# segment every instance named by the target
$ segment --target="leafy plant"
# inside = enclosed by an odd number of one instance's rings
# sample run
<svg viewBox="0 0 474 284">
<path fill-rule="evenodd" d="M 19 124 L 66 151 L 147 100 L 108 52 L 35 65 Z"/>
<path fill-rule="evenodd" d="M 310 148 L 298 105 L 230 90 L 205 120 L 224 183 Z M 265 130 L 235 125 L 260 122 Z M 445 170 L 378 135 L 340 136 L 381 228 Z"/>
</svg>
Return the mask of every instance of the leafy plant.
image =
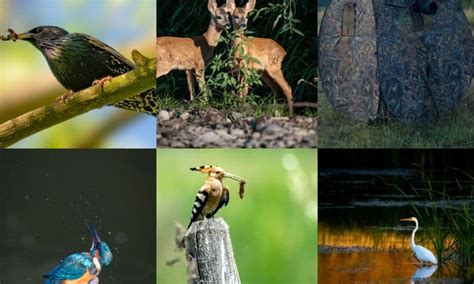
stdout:
<svg viewBox="0 0 474 284">
<path fill-rule="evenodd" d="M 253 33 L 246 31 L 246 35 L 273 39 L 285 48 L 287 55 L 283 63 L 283 71 L 288 82 L 292 86 L 294 101 L 310 101 L 314 102 L 318 99 L 316 90 L 307 84 L 296 84 L 301 78 L 310 81 L 316 76 L 316 28 L 314 23 L 317 13 L 316 1 L 290 0 L 281 0 L 279 1 L 257 2 L 257 8 L 253 12 L 249 20 L 249 27 Z M 237 75 L 243 76 L 243 82 L 251 86 L 249 94 L 246 98 L 245 105 L 250 108 L 273 99 L 273 95 L 270 89 L 261 82 L 257 73 L 250 70 L 232 70 L 231 58 L 234 50 L 229 45 L 229 34 L 224 40 L 217 47 L 214 58 L 206 70 L 207 90 L 206 95 L 213 98 L 202 104 L 217 107 L 224 103 L 237 102 L 236 98 L 229 98 L 225 96 L 234 96 L 243 86 L 242 82 Z M 185 37 L 201 35 L 207 28 L 209 16 L 207 9 L 207 0 L 182 0 L 178 1 L 158 1 L 157 21 L 157 36 L 174 36 Z M 169 95 L 187 99 L 187 84 L 184 72 L 173 72 L 158 79 L 158 96 Z M 236 5 L 242 7 L 247 1 L 236 0 Z M 220 97 L 224 102 L 213 102 L 213 100 Z M 224 4 L 226 0 L 218 0 L 218 5 Z M 251 58 L 243 58 L 248 62 L 252 60 Z M 263 111 L 254 109 L 255 113 Z M 200 96 L 202 101 L 204 96 Z"/>
</svg>

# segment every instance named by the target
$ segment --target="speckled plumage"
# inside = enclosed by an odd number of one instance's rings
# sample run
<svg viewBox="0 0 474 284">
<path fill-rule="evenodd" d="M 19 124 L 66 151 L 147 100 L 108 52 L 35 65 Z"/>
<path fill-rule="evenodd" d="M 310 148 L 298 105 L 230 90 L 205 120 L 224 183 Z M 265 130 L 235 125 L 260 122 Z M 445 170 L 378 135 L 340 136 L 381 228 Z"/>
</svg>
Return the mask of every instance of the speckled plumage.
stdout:
<svg viewBox="0 0 474 284">
<path fill-rule="evenodd" d="M 41 26 L 35 28 L 24 34 L 20 35 L 19 39 L 27 40 L 43 53 L 52 72 L 59 82 L 67 89 L 76 92 L 91 86 L 94 81 L 109 76 L 114 77 L 132 70 L 136 66 L 113 48 L 93 37 L 85 34 L 77 33 L 69 33 L 62 28 L 51 26 Z M 151 89 L 145 92 L 114 104 L 114 106 L 129 110 L 148 113 L 156 116 L 157 110 L 157 98 L 155 89 Z"/>
</svg>

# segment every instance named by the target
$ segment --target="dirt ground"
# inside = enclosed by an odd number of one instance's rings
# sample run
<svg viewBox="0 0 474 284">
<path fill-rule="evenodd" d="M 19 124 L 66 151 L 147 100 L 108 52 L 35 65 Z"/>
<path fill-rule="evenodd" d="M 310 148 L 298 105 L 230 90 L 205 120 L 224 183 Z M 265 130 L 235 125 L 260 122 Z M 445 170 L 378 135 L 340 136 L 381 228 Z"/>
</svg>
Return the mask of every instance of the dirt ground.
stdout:
<svg viewBox="0 0 474 284">
<path fill-rule="evenodd" d="M 228 112 L 211 109 L 182 113 L 163 110 L 159 112 L 158 121 L 157 145 L 161 148 L 171 147 L 176 148 L 221 148 L 225 147 L 240 148 L 315 148 L 317 144 L 316 127 L 316 118 L 297 116 L 291 118 L 283 117 L 247 117 L 237 112 Z"/>
</svg>

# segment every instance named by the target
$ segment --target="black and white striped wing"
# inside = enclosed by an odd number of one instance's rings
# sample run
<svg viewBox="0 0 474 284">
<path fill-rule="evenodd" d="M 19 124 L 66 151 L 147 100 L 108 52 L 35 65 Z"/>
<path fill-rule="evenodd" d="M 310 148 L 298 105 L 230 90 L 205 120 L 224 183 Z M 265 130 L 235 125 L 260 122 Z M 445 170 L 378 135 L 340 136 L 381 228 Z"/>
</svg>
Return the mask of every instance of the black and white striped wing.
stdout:
<svg viewBox="0 0 474 284">
<path fill-rule="evenodd" d="M 189 222 L 188 228 L 189 228 L 192 222 L 196 221 L 203 209 L 207 201 L 208 197 L 208 193 L 211 189 L 209 184 L 204 184 L 199 190 L 196 196 L 193 206 L 192 210 L 190 224 Z"/>
</svg>

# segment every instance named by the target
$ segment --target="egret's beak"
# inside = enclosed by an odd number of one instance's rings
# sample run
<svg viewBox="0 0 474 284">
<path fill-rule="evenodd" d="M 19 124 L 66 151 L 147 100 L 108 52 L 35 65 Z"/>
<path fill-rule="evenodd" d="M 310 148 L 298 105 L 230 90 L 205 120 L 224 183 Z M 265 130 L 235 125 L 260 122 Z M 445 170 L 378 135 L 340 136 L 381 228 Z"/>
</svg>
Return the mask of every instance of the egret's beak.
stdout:
<svg viewBox="0 0 474 284">
<path fill-rule="evenodd" d="M 400 219 L 399 221 L 414 221 L 410 218 L 402 218 L 404 219 Z"/>
<path fill-rule="evenodd" d="M 229 178 L 242 183 L 246 183 L 246 181 L 242 178 L 236 175 L 229 173 L 225 173 L 224 176 L 225 178 Z"/>
</svg>

